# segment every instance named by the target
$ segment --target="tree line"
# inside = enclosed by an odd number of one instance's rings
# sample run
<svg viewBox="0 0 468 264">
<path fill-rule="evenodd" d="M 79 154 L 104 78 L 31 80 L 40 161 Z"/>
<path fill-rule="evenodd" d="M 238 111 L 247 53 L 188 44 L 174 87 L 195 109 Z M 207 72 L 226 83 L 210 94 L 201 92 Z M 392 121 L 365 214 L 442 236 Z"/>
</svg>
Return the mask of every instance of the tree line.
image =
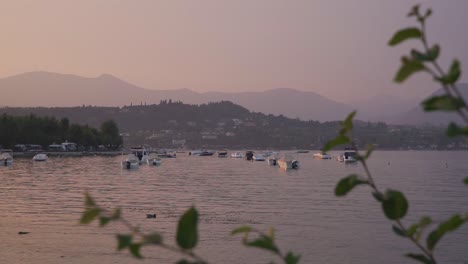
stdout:
<svg viewBox="0 0 468 264">
<path fill-rule="evenodd" d="M 24 116 L 15 116 L 4 114 L 0 115 L 0 145 L 6 148 L 12 148 L 17 144 L 33 144 L 40 145 L 44 148 L 52 144 L 59 144 L 66 141 L 75 143 L 79 146 L 86 148 L 102 145 L 109 149 L 118 149 L 122 144 L 122 139 L 119 132 L 119 129 L 115 121 L 111 120 L 104 121 L 101 125 L 99 129 L 91 127 L 87 125 L 82 125 L 71 123 L 68 118 L 64 118 L 58 119 L 54 117 L 41 117 L 31 114 Z"/>
</svg>

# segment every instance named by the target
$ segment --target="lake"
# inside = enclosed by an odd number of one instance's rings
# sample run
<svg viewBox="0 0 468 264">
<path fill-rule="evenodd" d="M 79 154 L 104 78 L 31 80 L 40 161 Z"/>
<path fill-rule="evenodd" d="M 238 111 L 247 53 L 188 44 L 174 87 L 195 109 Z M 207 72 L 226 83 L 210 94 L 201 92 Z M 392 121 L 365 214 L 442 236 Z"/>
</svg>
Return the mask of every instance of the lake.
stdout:
<svg viewBox="0 0 468 264">
<path fill-rule="evenodd" d="M 145 231 L 160 231 L 164 236 L 166 243 L 173 244 L 178 217 L 193 204 L 200 213 L 200 241 L 195 251 L 212 263 L 255 263 L 280 262 L 274 256 L 262 250 L 247 248 L 241 245 L 242 236 L 232 237 L 228 233 L 237 226 L 249 225 L 265 231 L 274 226 L 277 243 L 283 251 L 289 250 L 302 255 L 301 263 L 415 263 L 402 256 L 408 252 L 419 252 L 409 241 L 395 235 L 392 231 L 390 221 L 385 218 L 379 204 L 374 200 L 368 187 L 360 186 L 345 197 L 334 197 L 333 190 L 339 179 L 352 173 L 362 173 L 361 166 L 344 164 L 333 160 L 314 160 L 311 153 L 295 155 L 302 165 L 299 170 L 286 172 L 262 162 L 249 162 L 238 159 L 210 157 L 194 157 L 179 153 L 177 159 L 165 159 L 160 167 L 142 166 L 138 169 L 129 171 L 120 167 L 121 157 L 50 158 L 46 163 L 34 163 L 29 159 L 15 159 L 13 167 L 0 167 L 0 207 L 2 211 L 0 218 L 1 239 L 0 244 L 0 259 L 2 263 L 34 263 L 38 264 L 69 263 L 174 263 L 179 256 L 157 247 L 144 247 L 142 253 L 146 258 L 141 261 L 132 258 L 127 251 L 117 252 L 115 234 L 130 232 L 118 222 L 101 229 L 94 223 L 85 227 L 78 224 L 84 206 L 84 192 L 88 191 L 101 206 L 109 209 L 119 206 L 123 208 L 123 217 Z M 371 170 L 380 189 L 393 188 L 404 192 L 410 203 L 409 213 L 403 221 L 408 226 L 425 214 L 439 222 L 456 212 L 468 212 L 468 187 L 461 183 L 468 174 L 468 152 L 376 151 L 369 162 Z M 456 232 L 447 235 L 439 243 L 435 254 L 440 263 L 468 263 L 467 238 L 468 224 Z M 157 213 L 157 219 L 146 219 L 147 213 Z M 17 235 L 21 231 L 31 232 L 26 235 Z"/>
</svg>

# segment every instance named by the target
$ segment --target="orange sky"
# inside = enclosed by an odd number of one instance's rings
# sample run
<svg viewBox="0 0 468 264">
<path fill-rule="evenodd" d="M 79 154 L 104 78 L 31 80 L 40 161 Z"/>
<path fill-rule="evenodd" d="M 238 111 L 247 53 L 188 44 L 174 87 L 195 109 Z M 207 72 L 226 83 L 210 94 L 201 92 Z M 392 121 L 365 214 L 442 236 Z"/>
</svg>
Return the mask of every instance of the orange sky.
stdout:
<svg viewBox="0 0 468 264">
<path fill-rule="evenodd" d="M 260 91 L 274 88 L 285 87 L 317 92 L 336 100 L 345 101 L 382 93 L 412 97 L 425 95 L 436 89 L 427 76 L 414 77 L 404 86 L 393 84 L 391 80 L 399 64 L 399 58 L 411 45 L 391 49 L 385 45 L 395 30 L 403 26 L 415 24 L 404 16 L 415 1 L 335 0 L 306 0 L 302 1 L 250 0 L 223 1 L 215 0 L 180 1 L 176 0 L 159 1 L 155 0 L 1 0 L 0 13 L 0 77 L 38 70 L 75 74 L 90 77 L 108 73 L 148 89 L 169 89 L 188 88 L 198 91 Z M 432 6 L 435 12 L 429 23 L 430 40 L 442 40 L 442 62 L 445 66 L 456 55 L 464 65 L 468 65 L 468 36 L 464 30 L 468 25 L 468 1 L 460 0 L 440 1 L 421 1 L 426 6 Z"/>
</svg>

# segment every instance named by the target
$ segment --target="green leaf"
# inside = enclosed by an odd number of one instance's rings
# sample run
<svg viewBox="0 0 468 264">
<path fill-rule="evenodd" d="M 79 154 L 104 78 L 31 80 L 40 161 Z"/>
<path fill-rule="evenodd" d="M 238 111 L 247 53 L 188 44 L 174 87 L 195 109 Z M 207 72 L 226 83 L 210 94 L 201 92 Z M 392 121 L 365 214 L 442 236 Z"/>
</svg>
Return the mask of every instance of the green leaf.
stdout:
<svg viewBox="0 0 468 264">
<path fill-rule="evenodd" d="M 87 191 L 85 194 L 85 206 L 88 207 L 96 207 L 96 205 L 93 199 L 89 194 Z"/>
<path fill-rule="evenodd" d="M 417 39 L 421 38 L 422 34 L 420 30 L 417 28 L 405 28 L 395 33 L 393 37 L 390 40 L 388 44 L 391 46 L 393 46 L 397 45 L 402 42 L 407 40 L 416 38 Z"/>
<path fill-rule="evenodd" d="M 257 239 L 252 241 L 247 241 L 243 243 L 246 245 L 246 246 L 259 248 L 267 250 L 274 252 L 278 254 L 279 252 L 278 248 L 276 246 L 271 238 L 263 235 Z"/>
<path fill-rule="evenodd" d="M 355 174 L 353 174 L 341 179 L 336 186 L 335 191 L 335 195 L 338 196 L 344 196 L 356 186 L 362 184 L 368 184 L 368 180 L 361 179 Z"/>
<path fill-rule="evenodd" d="M 401 192 L 393 190 L 387 190 L 385 194 L 384 195 L 384 201 L 382 202 L 382 206 L 384 213 L 386 217 L 392 220 L 397 220 L 402 218 L 406 215 L 408 208 L 408 203 L 405 197 Z"/>
<path fill-rule="evenodd" d="M 418 254 L 408 253 L 404 256 L 406 256 L 413 259 L 426 264 L 433 264 L 433 263 L 429 258 L 422 254 Z"/>
<path fill-rule="evenodd" d="M 239 227 L 231 231 L 231 235 L 234 235 L 242 233 L 248 233 L 252 231 L 252 228 L 249 226 L 243 226 Z"/>
<path fill-rule="evenodd" d="M 400 236 L 405 237 L 407 236 L 405 231 L 394 225 L 393 224 L 392 229 L 394 232 L 395 233 Z"/>
<path fill-rule="evenodd" d="M 186 249 L 191 249 L 195 247 L 198 241 L 198 232 L 197 228 L 198 224 L 198 214 L 197 210 L 193 207 L 192 207 L 184 213 L 180 219 L 178 223 L 177 233 L 176 237 L 177 243 L 181 248 Z"/>
<path fill-rule="evenodd" d="M 101 216 L 100 219 L 100 225 L 101 227 L 106 225 L 110 222 L 111 218 L 103 216 Z"/>
<path fill-rule="evenodd" d="M 291 252 L 288 252 L 286 256 L 284 258 L 286 264 L 295 264 L 299 263 L 300 257 L 300 255 L 295 255 Z"/>
<path fill-rule="evenodd" d="M 402 64 L 396 75 L 394 79 L 395 82 L 400 83 L 404 82 L 405 80 L 413 74 L 419 71 L 425 70 L 425 66 L 420 62 L 416 60 L 412 59 L 413 60 L 406 58 L 408 57 L 403 57 L 402 60 Z"/>
<path fill-rule="evenodd" d="M 184 259 L 177 261 L 176 264 L 207 264 L 203 262 L 194 261 L 191 261 Z"/>
<path fill-rule="evenodd" d="M 363 158 L 366 160 L 369 158 L 374 149 L 374 145 L 370 144 L 367 144 L 366 148 L 366 152 Z"/>
<path fill-rule="evenodd" d="M 464 180 L 464 184 L 467 185 L 468 185 L 468 178 L 467 176 Z"/>
<path fill-rule="evenodd" d="M 423 107 L 425 112 L 438 111 L 455 111 L 461 108 L 465 107 L 465 105 L 464 101 L 460 98 L 451 96 L 452 95 L 442 95 L 440 96 L 434 96 L 427 99 L 422 102 Z"/>
<path fill-rule="evenodd" d="M 162 243 L 163 239 L 163 237 L 158 233 L 154 232 L 143 236 L 143 244 L 149 244 L 158 245 Z"/>
<path fill-rule="evenodd" d="M 440 224 L 437 229 L 431 232 L 427 238 L 427 241 L 426 241 L 428 249 L 432 251 L 439 240 L 443 237 L 445 233 L 450 232 L 455 230 L 459 227 L 464 223 L 464 219 L 459 215 L 458 214 L 453 216 L 448 220 Z"/>
<path fill-rule="evenodd" d="M 325 152 L 329 151 L 331 149 L 336 146 L 345 144 L 350 142 L 349 138 L 347 136 L 340 134 L 335 138 L 327 142 L 323 148 L 323 150 L 321 151 Z"/>
<path fill-rule="evenodd" d="M 454 123 L 452 122 L 451 121 L 447 128 L 446 133 L 447 136 L 450 137 L 456 137 L 462 135 L 468 136 L 468 127 L 460 127 Z"/>
<path fill-rule="evenodd" d="M 119 251 L 129 246 L 131 246 L 130 245 L 132 241 L 132 236 L 130 235 L 125 235 L 119 234 L 117 235 L 118 245 L 118 249 Z"/>
<path fill-rule="evenodd" d="M 423 53 L 413 49 L 411 52 L 412 57 L 416 60 L 420 62 L 433 61 L 435 61 L 438 57 L 440 52 L 440 48 L 439 45 L 434 45 L 433 47 L 429 49 L 427 53 Z"/>
<path fill-rule="evenodd" d="M 129 249 L 132 255 L 136 258 L 142 259 L 143 257 L 140 252 L 140 251 L 142 244 L 138 243 L 134 243 L 134 244 L 129 245 Z"/>
<path fill-rule="evenodd" d="M 348 115 L 344 121 L 343 124 L 343 128 L 347 130 L 345 131 L 351 131 L 353 128 L 353 123 L 352 123 L 354 118 L 356 114 L 356 111 L 354 111 L 349 114 Z"/>
<path fill-rule="evenodd" d="M 448 84 L 452 84 L 456 83 L 459 78 L 461 74 L 461 70 L 460 63 L 458 60 L 454 60 L 451 65 L 451 66 L 447 75 L 447 79 L 446 80 Z"/>
<path fill-rule="evenodd" d="M 100 214 L 101 210 L 100 208 L 91 208 L 89 209 L 88 209 L 83 213 L 81 218 L 80 220 L 80 224 L 88 224 L 90 223 Z"/>
<path fill-rule="evenodd" d="M 432 13 L 432 9 L 428 8 L 426 11 L 425 16 L 424 14 L 424 18 L 428 18 Z"/>
</svg>

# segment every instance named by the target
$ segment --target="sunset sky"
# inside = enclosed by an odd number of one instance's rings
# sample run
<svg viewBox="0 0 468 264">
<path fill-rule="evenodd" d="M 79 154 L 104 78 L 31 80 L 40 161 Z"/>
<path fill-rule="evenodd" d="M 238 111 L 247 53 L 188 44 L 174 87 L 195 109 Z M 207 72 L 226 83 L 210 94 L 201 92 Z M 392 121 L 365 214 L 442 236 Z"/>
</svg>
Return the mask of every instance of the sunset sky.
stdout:
<svg viewBox="0 0 468 264">
<path fill-rule="evenodd" d="M 48 71 L 92 77 L 107 73 L 148 89 L 173 89 L 188 88 L 199 92 L 210 91 L 260 91 L 283 87 L 316 92 L 339 101 L 348 101 L 383 93 L 401 96 L 420 97 L 437 89 L 428 76 L 421 75 L 400 86 L 391 82 L 399 64 L 399 57 L 413 46 L 421 46 L 415 41 L 398 48 L 390 48 L 386 44 L 393 33 L 401 27 L 415 25 L 414 20 L 405 17 L 411 6 L 418 2 L 435 10 L 428 23 L 429 41 L 436 41 L 442 44 L 442 65 L 447 66 L 453 57 L 458 57 L 468 72 L 468 13 L 468 0 L 433 1 L 319 0 L 290 1 L 262 0 L 238 0 L 234 1 L 206 0 L 193 1 L 119 0 L 0 0 L 0 78 L 31 71 Z M 461 80 L 468 82 L 467 73 Z"/>
</svg>

